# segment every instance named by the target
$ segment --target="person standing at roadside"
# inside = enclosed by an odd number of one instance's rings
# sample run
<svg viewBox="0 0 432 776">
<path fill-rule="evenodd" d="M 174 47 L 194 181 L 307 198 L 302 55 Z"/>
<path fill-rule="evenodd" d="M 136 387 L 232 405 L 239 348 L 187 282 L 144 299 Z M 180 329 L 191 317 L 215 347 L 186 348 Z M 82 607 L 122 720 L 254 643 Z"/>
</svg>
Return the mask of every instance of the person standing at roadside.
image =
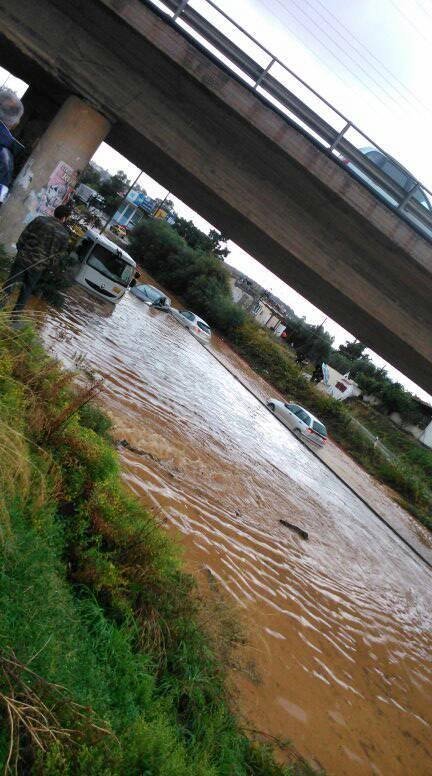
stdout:
<svg viewBox="0 0 432 776">
<path fill-rule="evenodd" d="M 39 216 L 30 222 L 23 231 L 17 241 L 17 253 L 8 278 L 4 284 L 2 293 L 4 297 L 1 302 L 0 306 L 4 306 L 17 285 L 21 286 L 18 298 L 12 312 L 18 312 L 23 309 L 45 274 L 51 270 L 67 251 L 69 239 L 69 233 L 65 226 L 67 220 L 70 215 L 70 210 L 67 206 L 61 205 L 55 209 L 53 216 Z"/>
<path fill-rule="evenodd" d="M 24 147 L 12 136 L 11 131 L 21 120 L 24 110 L 22 103 L 13 91 L 7 88 L 0 88 L 0 207 L 6 198 L 12 181 L 14 168 L 14 156 Z"/>
</svg>

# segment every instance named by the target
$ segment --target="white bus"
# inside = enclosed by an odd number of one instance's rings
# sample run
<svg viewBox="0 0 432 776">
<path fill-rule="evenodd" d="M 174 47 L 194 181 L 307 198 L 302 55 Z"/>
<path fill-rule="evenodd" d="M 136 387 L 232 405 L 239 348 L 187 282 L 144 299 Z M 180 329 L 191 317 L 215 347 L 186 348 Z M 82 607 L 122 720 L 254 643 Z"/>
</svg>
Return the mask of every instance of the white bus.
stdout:
<svg viewBox="0 0 432 776">
<path fill-rule="evenodd" d="M 76 282 L 98 297 L 114 304 L 118 303 L 125 293 L 128 287 L 133 284 L 136 268 L 136 263 L 128 254 L 108 238 L 94 230 L 89 230 L 78 242 L 73 252 L 80 263 L 78 271 L 75 277 Z"/>
</svg>

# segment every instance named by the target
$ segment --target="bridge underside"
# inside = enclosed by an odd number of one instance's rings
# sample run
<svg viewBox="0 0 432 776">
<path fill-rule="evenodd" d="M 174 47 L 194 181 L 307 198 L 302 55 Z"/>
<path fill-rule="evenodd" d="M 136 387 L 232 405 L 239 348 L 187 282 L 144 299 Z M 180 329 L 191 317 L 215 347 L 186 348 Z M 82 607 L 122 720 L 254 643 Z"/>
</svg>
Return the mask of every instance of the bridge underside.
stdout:
<svg viewBox="0 0 432 776">
<path fill-rule="evenodd" d="M 137 0 L 123 2 L 91 0 L 66 5 L 58 0 L 40 0 L 36 16 L 32 0 L 1 0 L 0 5 L 0 64 L 31 84 L 54 108 L 71 92 L 83 97 L 114 122 L 106 142 L 159 181 L 268 268 L 424 388 L 432 393 L 432 250 L 430 245 L 302 134 Z"/>
</svg>

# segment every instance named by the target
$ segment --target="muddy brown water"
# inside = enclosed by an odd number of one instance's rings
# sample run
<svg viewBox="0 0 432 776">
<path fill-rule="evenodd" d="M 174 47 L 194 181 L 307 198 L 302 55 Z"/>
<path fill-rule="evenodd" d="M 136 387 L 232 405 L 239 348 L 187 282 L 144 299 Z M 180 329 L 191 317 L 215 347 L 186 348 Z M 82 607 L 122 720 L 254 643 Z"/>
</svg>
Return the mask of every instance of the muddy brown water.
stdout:
<svg viewBox="0 0 432 776">
<path fill-rule="evenodd" d="M 236 677 L 242 713 L 248 717 L 251 727 L 293 741 L 300 753 L 332 774 L 383 774 L 387 776 L 432 774 L 431 713 L 432 681 L 431 649 L 432 599 L 432 572 L 259 403 L 199 343 L 169 315 L 152 310 L 130 294 L 114 311 L 74 288 L 61 312 L 48 310 L 41 328 L 44 341 L 68 367 L 83 359 L 105 380 L 103 402 L 115 421 L 115 434 L 143 454 L 121 448 L 124 476 L 130 487 L 145 503 L 162 511 L 184 545 L 187 565 L 197 572 L 208 568 L 243 611 L 250 625 L 250 651 L 262 680 L 254 683 L 242 674 Z M 431 540 L 406 517 L 405 534 L 428 549 Z M 282 518 L 309 532 L 308 542 L 279 523 Z M 215 339 L 212 346 L 230 360 L 228 348 Z M 240 369 L 238 358 L 232 358 L 233 369 Z M 399 521 L 404 521 L 404 513 L 395 507 Z M 257 379 L 257 389 L 263 391 L 263 382 Z"/>
</svg>

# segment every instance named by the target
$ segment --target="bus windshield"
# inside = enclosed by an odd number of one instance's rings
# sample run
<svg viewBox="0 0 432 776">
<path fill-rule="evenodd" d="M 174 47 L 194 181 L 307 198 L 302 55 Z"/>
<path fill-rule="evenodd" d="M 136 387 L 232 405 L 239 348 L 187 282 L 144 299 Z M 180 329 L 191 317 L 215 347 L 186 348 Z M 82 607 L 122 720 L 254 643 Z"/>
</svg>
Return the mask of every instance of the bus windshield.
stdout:
<svg viewBox="0 0 432 776">
<path fill-rule="evenodd" d="M 133 276 L 134 271 L 134 267 L 129 264 L 119 255 L 117 255 L 99 244 L 95 244 L 95 246 L 91 252 L 87 260 L 88 265 L 113 281 L 127 287 Z"/>
</svg>

